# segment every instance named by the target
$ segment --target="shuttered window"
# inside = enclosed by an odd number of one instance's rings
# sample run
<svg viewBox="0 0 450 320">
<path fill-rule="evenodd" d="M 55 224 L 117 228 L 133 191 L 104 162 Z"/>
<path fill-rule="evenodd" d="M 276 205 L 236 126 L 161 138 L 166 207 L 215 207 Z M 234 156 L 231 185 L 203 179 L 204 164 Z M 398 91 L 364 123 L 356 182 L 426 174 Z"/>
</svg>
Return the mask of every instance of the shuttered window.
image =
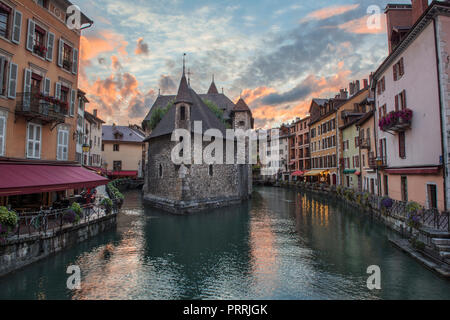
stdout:
<svg viewBox="0 0 450 320">
<path fill-rule="evenodd" d="M 10 63 L 9 76 L 8 94 L 8 98 L 15 99 L 16 97 L 17 83 L 18 69 L 18 65 L 13 63 Z"/>
<path fill-rule="evenodd" d="M 6 125 L 6 117 L 2 116 L 0 116 L 0 156 L 4 156 L 5 152 L 5 147 Z"/>
<path fill-rule="evenodd" d="M 30 123 L 28 125 L 27 147 L 27 157 L 29 158 L 38 159 L 40 158 L 41 146 L 41 135 L 42 129 L 41 125 Z"/>
<path fill-rule="evenodd" d="M 59 129 L 61 130 L 58 130 L 57 152 L 57 160 L 62 161 L 67 161 L 68 159 L 68 137 L 69 133 L 68 131 L 64 129 Z"/>
<path fill-rule="evenodd" d="M 399 146 L 399 154 L 400 158 L 404 159 L 406 158 L 405 141 L 405 132 L 401 132 L 398 134 Z"/>
<path fill-rule="evenodd" d="M 11 40 L 14 43 L 19 44 L 20 42 L 21 35 L 22 19 L 22 13 L 19 11 L 15 10 L 14 15 L 13 30 Z"/>
</svg>

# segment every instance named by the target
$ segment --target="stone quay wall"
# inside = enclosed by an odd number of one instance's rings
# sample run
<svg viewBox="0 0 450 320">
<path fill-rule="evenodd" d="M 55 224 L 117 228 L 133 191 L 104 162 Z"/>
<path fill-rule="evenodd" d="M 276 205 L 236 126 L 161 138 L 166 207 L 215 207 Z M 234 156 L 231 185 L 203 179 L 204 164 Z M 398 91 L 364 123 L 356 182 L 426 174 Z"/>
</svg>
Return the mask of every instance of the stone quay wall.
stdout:
<svg viewBox="0 0 450 320">
<path fill-rule="evenodd" d="M 116 227 L 116 216 L 115 212 L 99 218 L 95 220 L 89 221 L 75 225 L 67 225 L 60 230 L 16 238 L 9 238 L 4 243 L 0 243 L 0 277 L 47 257 L 64 249 L 73 246 L 99 234 L 104 231 L 112 229 Z"/>
</svg>

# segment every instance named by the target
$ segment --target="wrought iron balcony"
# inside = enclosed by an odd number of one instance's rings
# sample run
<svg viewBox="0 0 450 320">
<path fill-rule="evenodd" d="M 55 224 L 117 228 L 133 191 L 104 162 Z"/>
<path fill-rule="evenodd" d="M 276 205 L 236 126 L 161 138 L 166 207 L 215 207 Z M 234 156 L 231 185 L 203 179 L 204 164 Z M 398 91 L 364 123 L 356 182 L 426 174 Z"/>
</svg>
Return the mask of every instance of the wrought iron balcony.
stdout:
<svg viewBox="0 0 450 320">
<path fill-rule="evenodd" d="M 383 131 L 403 132 L 411 128 L 412 121 L 413 115 L 413 111 L 410 109 L 406 109 L 399 111 L 393 111 L 388 114 L 379 121 L 379 128 Z"/>
<path fill-rule="evenodd" d="M 16 100 L 16 114 L 24 117 L 29 120 L 38 119 L 46 123 L 65 123 L 65 117 L 68 111 L 67 104 L 50 97 L 45 97 L 38 93 L 18 93 Z"/>
<path fill-rule="evenodd" d="M 370 150 L 371 148 L 370 141 L 371 140 L 367 138 L 365 139 L 360 139 L 360 148 L 362 149 L 366 149 Z"/>
</svg>

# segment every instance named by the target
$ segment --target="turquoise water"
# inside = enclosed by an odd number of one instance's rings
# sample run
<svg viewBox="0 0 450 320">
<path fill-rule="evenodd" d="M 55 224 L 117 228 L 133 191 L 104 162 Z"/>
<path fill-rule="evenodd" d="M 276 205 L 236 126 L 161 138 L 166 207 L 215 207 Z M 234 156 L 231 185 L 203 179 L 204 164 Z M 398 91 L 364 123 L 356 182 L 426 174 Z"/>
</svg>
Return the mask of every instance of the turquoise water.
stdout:
<svg viewBox="0 0 450 320">
<path fill-rule="evenodd" d="M 383 225 L 349 207 L 326 198 L 277 188 L 258 188 L 250 202 L 242 205 L 183 217 L 170 215 L 142 205 L 139 192 L 127 192 L 125 205 L 119 215 L 117 229 L 100 235 L 78 246 L 57 254 L 0 279 L 0 299 L 450 299 L 450 283 L 440 278 L 403 253 L 394 248 L 388 241 L 388 235 L 396 236 Z M 81 289 L 76 291 L 66 289 L 67 269 L 69 265 L 79 265 L 82 274 Z M 381 269 L 381 290 L 368 291 L 366 270 L 369 265 L 378 265 Z"/>
</svg>

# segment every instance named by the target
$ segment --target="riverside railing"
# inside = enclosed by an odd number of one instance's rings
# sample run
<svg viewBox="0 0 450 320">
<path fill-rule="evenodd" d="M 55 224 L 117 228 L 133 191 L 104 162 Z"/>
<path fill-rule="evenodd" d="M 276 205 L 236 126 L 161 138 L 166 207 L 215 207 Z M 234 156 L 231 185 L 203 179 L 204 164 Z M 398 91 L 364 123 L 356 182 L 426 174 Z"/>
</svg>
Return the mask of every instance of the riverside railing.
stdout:
<svg viewBox="0 0 450 320">
<path fill-rule="evenodd" d="M 382 212 L 386 215 L 405 222 L 409 221 L 410 215 L 407 209 L 408 202 L 405 202 L 391 199 L 392 201 L 392 206 L 383 210 L 382 201 L 386 197 L 379 196 L 365 192 L 360 192 L 340 186 L 330 186 L 325 184 L 301 182 L 291 183 L 281 182 L 281 186 L 285 186 L 298 187 L 302 189 L 334 194 L 340 198 L 344 199 L 355 205 L 359 205 L 357 201 L 358 196 L 362 197 L 366 195 L 365 205 L 367 209 L 371 209 L 381 214 Z M 422 205 L 415 215 L 419 216 L 420 222 L 423 227 L 427 227 L 436 230 L 441 231 L 450 232 L 450 212 L 440 212 L 439 210 L 432 208 L 425 208 Z M 346 196 L 346 194 L 350 194 L 353 196 Z"/>
<path fill-rule="evenodd" d="M 22 213 L 18 215 L 18 224 L 15 231 L 7 236 L 6 240 L 12 240 L 26 237 L 37 236 L 53 236 L 65 228 L 91 222 L 110 215 L 118 214 L 119 206 L 116 200 L 113 200 L 113 206 L 109 209 L 99 205 L 93 204 L 81 205 L 82 212 L 78 219 L 74 219 L 68 215 L 69 208 L 53 210 L 43 210 L 36 212 Z"/>
</svg>

